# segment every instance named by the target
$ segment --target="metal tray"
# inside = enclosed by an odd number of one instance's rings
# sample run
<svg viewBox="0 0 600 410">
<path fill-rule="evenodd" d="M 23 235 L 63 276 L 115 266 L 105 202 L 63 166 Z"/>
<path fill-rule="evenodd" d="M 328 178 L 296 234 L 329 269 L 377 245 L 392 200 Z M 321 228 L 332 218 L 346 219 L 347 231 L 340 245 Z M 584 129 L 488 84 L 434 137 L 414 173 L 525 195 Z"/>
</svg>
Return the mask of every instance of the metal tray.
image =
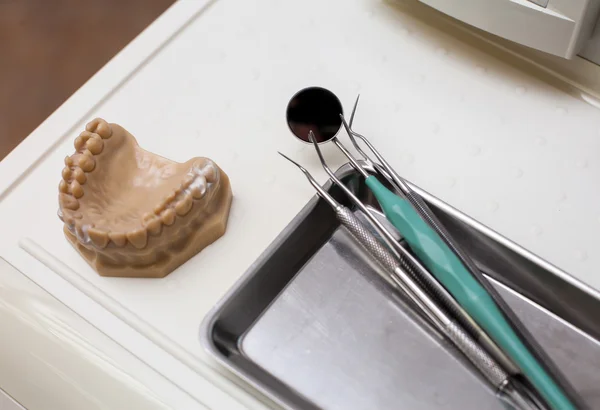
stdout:
<svg viewBox="0 0 600 410">
<path fill-rule="evenodd" d="M 309 409 L 503 409 L 502 404 L 452 346 L 413 311 L 410 304 L 383 278 L 378 267 L 339 224 L 328 205 L 315 196 L 202 321 L 200 340 L 208 352 L 223 365 L 282 407 Z M 521 323 L 574 389 L 586 407 L 600 409 L 600 294 L 410 183 L 424 199 L 459 243 L 467 249 L 490 285 L 513 310 Z M 336 174 L 367 204 L 378 210 L 377 202 L 347 163 Z M 338 201 L 352 208 L 339 188 L 329 183 L 324 186 Z"/>
</svg>

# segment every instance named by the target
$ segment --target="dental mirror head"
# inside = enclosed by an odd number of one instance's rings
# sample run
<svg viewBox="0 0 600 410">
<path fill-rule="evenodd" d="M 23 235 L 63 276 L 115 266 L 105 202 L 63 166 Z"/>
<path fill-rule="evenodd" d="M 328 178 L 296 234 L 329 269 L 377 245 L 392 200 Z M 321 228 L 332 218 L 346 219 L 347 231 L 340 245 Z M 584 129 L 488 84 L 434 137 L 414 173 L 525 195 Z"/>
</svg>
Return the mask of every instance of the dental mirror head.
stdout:
<svg viewBox="0 0 600 410">
<path fill-rule="evenodd" d="M 312 131 L 318 144 L 326 143 L 334 138 L 342 127 L 342 122 L 340 116 L 343 112 L 342 104 L 335 94 L 325 88 L 319 87 L 309 87 L 301 90 L 292 97 L 288 104 L 286 112 L 286 119 L 289 127 L 293 134 L 300 140 L 305 143 L 312 144 L 309 138 L 309 132 Z"/>
</svg>

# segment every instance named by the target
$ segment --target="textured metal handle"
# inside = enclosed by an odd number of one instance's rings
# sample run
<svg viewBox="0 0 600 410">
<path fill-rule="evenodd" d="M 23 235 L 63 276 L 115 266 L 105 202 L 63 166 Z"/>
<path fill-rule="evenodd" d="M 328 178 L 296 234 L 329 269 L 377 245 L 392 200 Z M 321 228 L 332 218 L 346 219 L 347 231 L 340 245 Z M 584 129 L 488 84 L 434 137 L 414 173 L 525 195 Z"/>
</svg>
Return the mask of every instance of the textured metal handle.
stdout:
<svg viewBox="0 0 600 410">
<path fill-rule="evenodd" d="M 439 328 L 483 375 L 487 381 L 497 388 L 501 388 L 507 381 L 508 375 L 488 353 L 472 339 L 472 338 L 463 328 L 440 309 L 436 307 L 434 302 L 428 297 L 408 275 L 404 274 L 398 261 L 394 257 L 358 219 L 349 209 L 342 207 L 337 210 L 337 216 L 340 221 L 352 235 L 382 266 L 391 273 L 396 282 L 418 306 L 420 306 Z"/>
<path fill-rule="evenodd" d="M 506 383 L 509 376 L 489 354 L 481 347 L 455 322 L 451 322 L 446 327 L 445 334 L 456 346 L 484 376 L 485 378 L 497 388 L 501 388 Z"/>
<path fill-rule="evenodd" d="M 451 319 L 443 311 L 429 294 L 421 282 L 417 281 L 413 271 L 412 265 L 403 260 L 398 261 L 391 252 L 380 243 L 377 239 L 358 219 L 351 211 L 346 208 L 342 207 L 337 210 L 338 218 L 342 223 L 362 246 L 379 262 L 382 267 L 390 273 L 390 277 L 394 282 L 427 316 L 441 331 L 446 326 Z M 413 272 L 412 276 L 408 273 Z"/>
<path fill-rule="evenodd" d="M 348 230 L 366 249 L 385 269 L 393 272 L 400 265 L 392 253 L 381 244 L 376 238 L 358 219 L 348 208 L 343 207 L 338 210 L 337 215 L 339 220 Z"/>
</svg>

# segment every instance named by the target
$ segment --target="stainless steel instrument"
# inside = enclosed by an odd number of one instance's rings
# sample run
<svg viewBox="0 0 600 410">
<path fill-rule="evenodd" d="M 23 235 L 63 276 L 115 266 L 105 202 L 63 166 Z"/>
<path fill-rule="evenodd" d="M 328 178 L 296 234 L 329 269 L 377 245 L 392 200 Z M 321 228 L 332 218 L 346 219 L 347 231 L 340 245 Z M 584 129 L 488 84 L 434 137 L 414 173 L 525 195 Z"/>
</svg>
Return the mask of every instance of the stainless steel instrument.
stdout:
<svg viewBox="0 0 600 410">
<path fill-rule="evenodd" d="M 415 303 L 432 323 L 453 342 L 456 346 L 482 374 L 485 378 L 496 390 L 499 396 L 519 409 L 540 409 L 529 397 L 521 393 L 522 389 L 516 386 L 517 382 L 511 379 L 509 374 L 454 320 L 446 314 L 428 294 L 414 280 L 414 271 L 412 276 L 405 271 L 392 253 L 381 244 L 363 225 L 350 210 L 340 204 L 324 190 L 319 185 L 305 168 L 280 152 L 280 154 L 294 164 L 301 170 L 320 196 L 332 207 L 341 223 L 352 235 L 380 264 L 389 274 L 394 283 Z M 365 208 L 367 218 L 376 226 L 376 218 Z M 356 200 L 355 204 L 359 205 L 360 201 Z M 412 271 L 411 266 L 406 267 Z"/>
<path fill-rule="evenodd" d="M 289 409 L 361 410 L 410 408 L 416 410 L 501 410 L 505 407 L 479 372 L 451 342 L 427 320 L 393 282 L 389 276 L 340 223 L 330 205 L 315 194 L 204 318 L 199 333 L 200 340 L 210 357 L 230 372 L 234 380 L 259 393 L 274 406 Z M 413 184 L 407 181 L 475 261 L 484 279 L 493 286 L 560 369 L 582 399 L 581 409 L 600 407 L 600 322 L 594 313 L 600 310 L 600 294 Z M 334 171 L 335 175 L 393 235 L 393 240 L 403 246 L 404 240 L 382 217 L 380 209 L 359 175 L 349 163 Z M 321 187 L 339 203 L 350 209 L 379 241 L 384 239 L 371 225 L 364 214 L 331 179 Z M 377 175 L 376 169 L 367 167 L 370 174 Z"/>
</svg>

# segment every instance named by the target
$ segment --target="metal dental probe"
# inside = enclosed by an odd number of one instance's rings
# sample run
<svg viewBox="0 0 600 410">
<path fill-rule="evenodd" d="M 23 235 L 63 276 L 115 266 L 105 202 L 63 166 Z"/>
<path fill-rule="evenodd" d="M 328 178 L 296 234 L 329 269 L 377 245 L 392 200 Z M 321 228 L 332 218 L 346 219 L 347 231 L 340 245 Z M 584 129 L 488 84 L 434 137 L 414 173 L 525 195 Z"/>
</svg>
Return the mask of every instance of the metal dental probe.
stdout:
<svg viewBox="0 0 600 410">
<path fill-rule="evenodd" d="M 392 218 L 392 222 L 401 232 L 413 250 L 417 253 L 434 275 L 450 292 L 470 315 L 483 328 L 490 337 L 518 366 L 548 403 L 556 409 L 574 408 L 573 404 L 551 376 L 527 348 L 503 315 L 501 310 L 486 289 L 476 279 L 476 268 L 470 259 L 462 252 L 435 218 L 422 199 L 408 186 L 365 137 L 351 130 L 341 114 L 339 115 L 353 143 L 357 146 L 354 136 L 363 140 L 380 161 L 395 183 L 405 195 L 411 206 L 407 207 L 405 201 L 384 188 L 378 186 L 379 182 L 371 178 L 371 184 L 367 183 L 377 196 L 381 196 L 386 202 L 380 202 L 388 218 Z"/>
<path fill-rule="evenodd" d="M 353 145 L 357 151 L 363 158 L 369 167 L 373 168 L 388 180 L 397 191 L 402 192 L 402 190 L 397 185 L 394 181 L 392 177 L 385 169 L 382 165 L 371 160 L 371 158 L 366 154 L 364 152 L 354 139 L 351 133 L 353 132 L 352 127 L 357 108 L 358 103 L 361 95 L 358 95 L 355 101 L 351 114 L 349 121 L 348 126 L 344 123 L 344 118 L 342 113 L 340 116 L 340 118 L 350 138 Z"/>
<path fill-rule="evenodd" d="M 463 252 L 424 201 L 395 171 L 369 141 L 362 135 L 355 132 L 352 127 L 360 97 L 358 94 L 353 107 L 348 124 L 347 125 L 342 113 L 340 117 L 352 143 L 367 165 L 379 172 L 397 191 L 403 193 L 409 202 L 414 206 L 416 210 L 434 230 L 459 257 L 471 272 L 476 268 L 472 260 Z M 521 372 L 513 362 L 481 328 L 469 318 L 467 325 L 472 325 L 471 329 L 475 329 L 478 342 L 490 352 L 495 359 L 499 361 L 508 372 L 514 375 Z M 460 311 L 454 311 L 456 304 L 453 298 L 448 306 L 447 301 L 441 298 L 442 304 L 453 313 L 464 327 L 464 319 L 461 315 L 465 313 L 461 306 Z M 362 150 L 355 137 L 361 138 L 369 148 L 385 166 L 374 161 Z M 530 399 L 537 403 L 540 408 L 544 407 L 539 398 L 523 387 L 529 395 Z"/>
<path fill-rule="evenodd" d="M 440 290 L 444 289 L 428 271 L 425 278 L 416 277 L 416 279 L 419 283 L 426 282 L 425 286 L 430 288 L 427 289 L 432 296 L 437 297 L 444 307 L 450 311 L 454 316 L 476 339 L 481 344 L 490 352 L 495 359 L 499 361 L 508 372 L 513 375 L 519 373 L 519 369 L 482 329 L 479 325 L 475 323 L 453 298 L 447 293 Z M 370 157 L 363 151 L 351 134 L 351 130 L 360 96 L 359 94 L 355 101 L 350 117 L 348 126 L 345 122 L 343 115 L 340 116 L 341 121 L 349 135 L 352 142 L 357 151 L 363 158 L 367 165 L 374 169 L 387 179 L 389 183 L 399 191 L 403 192 L 383 166 L 376 162 L 372 161 Z M 336 138 L 336 145 L 347 157 L 356 170 L 358 164 L 356 159 L 352 157 L 342 144 Z M 416 196 L 423 202 L 421 198 L 413 190 L 409 190 Z M 357 172 L 362 172 L 358 168 Z"/>
<path fill-rule="evenodd" d="M 432 228 L 445 240 L 451 241 L 449 234 L 439 233 L 443 228 L 441 224 L 429 209 L 420 196 L 414 192 L 386 161 L 365 137 L 351 130 L 360 96 L 358 95 L 353 107 L 350 117 L 349 124 L 347 124 L 344 117 L 340 115 L 341 121 L 357 151 L 368 165 L 376 170 L 387 179 L 390 184 L 405 195 L 407 200 L 416 207 L 419 214 L 427 222 L 431 224 Z M 482 344 L 490 351 L 495 358 L 502 363 L 509 373 L 514 374 L 519 373 L 519 369 L 512 361 L 466 312 L 458 304 L 451 295 L 447 299 L 442 295 L 434 295 L 440 297 L 440 301 L 446 308 L 450 310 L 463 326 Z M 374 162 L 361 148 L 353 136 L 359 136 L 368 146 L 384 165 Z M 337 145 L 348 158 L 355 169 L 365 176 L 361 169 L 357 169 L 359 165 L 355 158 L 338 141 Z M 429 277 L 427 284 L 441 286 L 434 278 Z M 452 251 L 458 247 L 449 245 Z M 472 261 L 470 267 L 474 266 Z"/>
<path fill-rule="evenodd" d="M 448 292 L 422 265 L 416 258 L 405 249 L 383 225 L 380 221 L 376 219 L 366 207 L 337 177 L 331 170 L 325 161 L 320 150 L 310 132 L 308 137 L 313 143 L 320 161 L 323 168 L 330 177 L 365 215 L 371 224 L 376 230 L 382 238 L 385 243 L 396 255 L 403 268 L 413 275 L 415 280 L 422 283 L 424 288 L 429 289 L 434 296 L 443 302 L 444 306 L 460 319 L 461 324 L 473 335 L 480 335 L 482 332 L 461 307 L 452 297 Z"/>
<path fill-rule="evenodd" d="M 388 246 L 395 251 L 396 255 L 401 254 L 400 258 L 401 262 L 412 264 L 414 269 L 407 268 L 408 271 L 413 274 L 416 281 L 421 283 L 423 287 L 429 290 L 457 319 L 467 331 L 481 341 L 489 348 L 494 351 L 496 357 L 502 361 L 512 373 L 516 373 L 515 368 L 502 352 L 491 340 L 441 284 L 422 266 L 420 262 L 404 249 L 383 226 L 378 220 L 374 223 Z M 312 132 L 309 132 L 309 139 L 313 144 L 322 165 L 325 170 L 329 175 L 359 207 L 364 207 L 360 201 L 339 181 L 331 170 L 327 165 L 319 147 L 315 141 Z M 369 176 L 360 165 L 358 162 L 335 136 L 333 140 L 335 144 L 350 161 L 351 165 L 367 179 Z M 372 215 L 366 209 L 360 208 L 368 216 Z"/>
<path fill-rule="evenodd" d="M 362 203 L 335 175 L 328 166 L 316 141 L 312 132 L 309 132 L 309 139 L 313 144 L 323 168 L 331 178 L 361 210 L 376 229 L 390 248 L 397 250 L 402 256 L 399 261 L 407 266 L 404 268 L 415 277 L 425 282 L 429 289 L 435 290 L 435 297 L 443 300 L 447 305 L 451 307 L 451 312 L 461 319 L 461 323 L 465 329 L 473 335 L 485 335 L 479 339 L 485 343 L 490 340 L 476 323 L 474 325 L 470 316 L 465 311 L 449 293 L 417 259 L 399 244 L 389 232 L 380 222 L 376 220 Z M 365 172 L 360 165 L 344 147 L 339 141 L 337 145 L 351 161 L 353 166 L 361 168 L 362 172 Z M 491 346 L 495 347 L 495 351 L 503 352 L 496 347 L 493 342 L 490 342 Z"/>
<path fill-rule="evenodd" d="M 499 364 L 463 330 L 461 326 L 446 314 L 401 266 L 392 253 L 378 241 L 374 235 L 366 228 L 350 210 L 340 204 L 320 186 L 308 171 L 302 166 L 283 154 L 278 153 L 300 169 L 321 198 L 325 200 L 333 209 L 339 221 L 378 263 L 389 273 L 392 280 L 422 311 L 431 321 L 435 327 L 443 333 L 467 358 L 481 373 L 488 383 L 492 385 L 501 399 L 506 401 L 520 409 L 537 409 L 538 407 L 533 404 L 514 387 L 509 374 L 505 372 Z"/>
<path fill-rule="evenodd" d="M 395 171 L 374 146 L 369 142 L 367 138 L 351 129 L 352 124 L 360 96 L 356 99 L 350 119 L 350 125 L 347 124 L 342 114 L 340 114 L 343 124 L 353 145 L 369 165 L 371 165 L 383 174 L 384 177 L 404 194 L 409 202 L 414 206 L 416 210 L 428 223 L 432 228 L 446 243 L 451 249 L 461 260 L 472 273 L 477 270 L 476 266 L 469 256 L 461 249 L 451 237 L 448 232 L 419 195 L 414 192 L 409 186 Z M 363 151 L 355 139 L 360 138 L 367 146 L 381 164 L 381 166 L 372 161 L 370 157 Z M 382 168 L 386 172 L 381 172 Z"/>
</svg>

